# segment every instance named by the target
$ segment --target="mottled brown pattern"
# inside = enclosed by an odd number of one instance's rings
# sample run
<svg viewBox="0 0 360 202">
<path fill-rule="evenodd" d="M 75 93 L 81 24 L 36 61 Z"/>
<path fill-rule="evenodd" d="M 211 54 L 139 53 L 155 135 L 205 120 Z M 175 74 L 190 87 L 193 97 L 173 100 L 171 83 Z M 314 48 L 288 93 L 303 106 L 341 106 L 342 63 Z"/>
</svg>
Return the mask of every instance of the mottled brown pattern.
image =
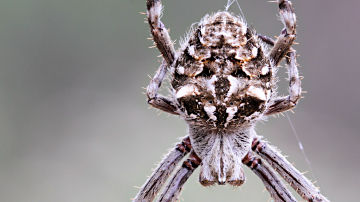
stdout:
<svg viewBox="0 0 360 202">
<path fill-rule="evenodd" d="M 200 91 L 196 97 L 201 103 L 201 97 L 207 99 L 211 93 L 211 88 L 215 89 L 211 100 L 216 108 L 215 115 L 218 120 L 209 120 L 209 116 L 204 116 L 203 113 L 193 113 L 201 115 L 195 121 L 200 122 L 205 126 L 215 124 L 218 129 L 226 128 L 226 126 L 237 127 L 241 127 L 241 122 L 240 117 L 248 117 L 256 111 L 262 112 L 266 107 L 260 108 L 260 104 L 254 104 L 259 102 L 258 98 L 245 94 L 249 86 L 260 86 L 264 89 L 271 90 L 273 84 L 271 63 L 264 54 L 264 47 L 261 42 L 253 32 L 242 20 L 227 12 L 219 12 L 212 16 L 206 16 L 193 31 L 190 35 L 187 45 L 183 47 L 183 51 L 176 60 L 174 67 L 175 70 L 172 76 L 172 87 L 177 91 L 182 87 L 189 84 L 194 84 Z M 184 98 L 178 98 L 178 101 L 182 107 L 184 114 L 190 115 L 190 112 L 194 112 L 195 106 L 204 106 L 204 104 L 199 104 L 193 99 L 188 99 L 189 103 L 184 102 Z M 235 102 L 239 107 L 243 102 L 245 109 L 238 111 L 236 115 L 231 121 L 225 125 L 227 116 L 226 107 L 232 106 Z M 242 88 L 238 89 L 235 95 L 227 95 L 230 89 L 231 84 L 228 78 L 229 74 L 237 79 L 237 82 L 242 83 Z M 264 66 L 270 67 L 268 74 L 262 75 L 261 71 Z M 209 86 L 210 81 L 215 74 L 217 80 Z M 185 118 L 194 121 L 194 116 Z M 253 117 L 248 120 L 253 120 Z"/>
</svg>

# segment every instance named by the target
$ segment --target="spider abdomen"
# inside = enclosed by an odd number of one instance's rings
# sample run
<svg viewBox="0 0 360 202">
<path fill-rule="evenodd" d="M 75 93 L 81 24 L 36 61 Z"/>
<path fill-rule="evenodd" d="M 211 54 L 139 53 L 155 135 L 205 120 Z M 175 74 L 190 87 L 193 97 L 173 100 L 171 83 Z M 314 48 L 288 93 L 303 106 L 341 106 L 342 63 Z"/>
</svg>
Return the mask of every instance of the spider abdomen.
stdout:
<svg viewBox="0 0 360 202">
<path fill-rule="evenodd" d="M 205 16 L 198 25 L 196 29 L 193 30 L 185 44 L 183 44 L 178 57 L 174 63 L 174 67 L 172 82 L 172 86 L 174 89 L 174 99 L 177 101 L 179 110 L 184 118 L 191 124 L 201 125 L 215 127 L 220 130 L 227 130 L 227 128 L 233 128 L 242 127 L 259 118 L 265 109 L 270 97 L 272 90 L 272 71 L 271 64 L 263 52 L 264 48 L 255 35 L 241 18 L 232 15 L 225 11 Z"/>
</svg>

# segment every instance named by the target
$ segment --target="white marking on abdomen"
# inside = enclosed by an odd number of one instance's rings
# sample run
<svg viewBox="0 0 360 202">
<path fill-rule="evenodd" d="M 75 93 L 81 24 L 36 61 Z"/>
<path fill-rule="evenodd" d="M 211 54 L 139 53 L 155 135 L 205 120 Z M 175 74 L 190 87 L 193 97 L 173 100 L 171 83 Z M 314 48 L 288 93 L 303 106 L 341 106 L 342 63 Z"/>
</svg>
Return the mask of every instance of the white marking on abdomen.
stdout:
<svg viewBox="0 0 360 202">
<path fill-rule="evenodd" d="M 252 58 L 256 58 L 256 57 L 258 53 L 258 48 L 257 47 L 253 47 L 252 50 L 251 55 L 252 53 Z"/>
<path fill-rule="evenodd" d="M 178 90 L 176 94 L 176 99 L 187 96 L 192 95 L 198 95 L 199 93 L 198 88 L 196 86 L 192 85 L 187 85 L 183 87 Z"/>
<path fill-rule="evenodd" d="M 216 97 L 215 90 L 215 83 L 217 80 L 217 79 L 216 75 L 213 75 L 209 81 L 208 79 L 206 83 L 207 89 L 211 91 L 214 98 Z"/>
<path fill-rule="evenodd" d="M 269 67 L 268 66 L 264 66 L 261 71 L 262 76 L 263 75 L 266 75 L 269 71 Z"/>
<path fill-rule="evenodd" d="M 230 86 L 229 90 L 227 94 L 227 98 L 225 100 L 226 102 L 227 100 L 232 94 L 236 93 L 239 87 L 239 83 L 238 79 L 230 75 L 226 78 L 228 78 L 230 85 Z"/>
<path fill-rule="evenodd" d="M 217 118 L 214 114 L 215 110 L 216 112 L 216 107 L 212 105 L 207 105 L 205 106 L 204 107 L 204 111 L 206 112 L 210 119 L 213 119 L 211 120 L 216 121 L 217 119 Z"/>
<path fill-rule="evenodd" d="M 177 69 L 178 71 L 177 72 L 182 75 L 183 73 L 184 75 L 184 67 L 183 66 L 179 66 Z"/>
<path fill-rule="evenodd" d="M 254 97 L 264 101 L 266 101 L 267 98 L 266 97 L 265 93 L 263 89 L 258 87 L 250 86 L 247 91 L 246 94 L 247 94 Z"/>
<path fill-rule="evenodd" d="M 228 123 L 232 120 L 235 114 L 238 110 L 237 106 L 233 106 L 231 107 L 227 107 L 226 112 L 227 113 L 228 113 L 227 119 L 226 120 L 225 127 L 227 127 Z"/>
</svg>

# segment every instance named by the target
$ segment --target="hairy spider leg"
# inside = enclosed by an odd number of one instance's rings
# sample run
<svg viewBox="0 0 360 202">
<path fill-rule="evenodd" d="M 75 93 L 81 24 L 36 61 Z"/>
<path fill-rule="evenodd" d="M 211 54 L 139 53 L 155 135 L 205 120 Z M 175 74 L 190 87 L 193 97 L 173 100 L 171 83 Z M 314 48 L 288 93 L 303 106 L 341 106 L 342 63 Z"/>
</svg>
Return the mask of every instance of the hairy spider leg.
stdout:
<svg viewBox="0 0 360 202">
<path fill-rule="evenodd" d="M 268 162 L 285 180 L 301 197 L 307 201 L 314 201 L 318 202 L 322 201 L 327 202 L 329 201 L 322 195 L 320 193 L 319 189 L 317 188 L 303 175 L 289 162 L 286 159 L 279 151 L 275 150 L 273 146 L 269 145 L 268 143 L 264 141 L 259 137 L 254 138 L 252 145 L 252 150 L 255 152 Z"/>
<path fill-rule="evenodd" d="M 178 200 L 178 196 L 179 196 L 183 186 L 188 179 L 194 171 L 201 163 L 201 159 L 196 155 L 194 151 L 192 151 L 189 157 L 186 161 L 183 162 L 182 166 L 176 173 L 165 188 L 161 196 L 160 197 L 159 202 L 170 202 Z"/>
<path fill-rule="evenodd" d="M 252 152 L 250 151 L 245 157 L 242 161 L 246 165 L 261 179 L 272 198 L 276 201 L 295 202 L 296 200 L 292 195 L 291 193 L 285 186 L 278 178 L 274 172 L 258 157 Z"/>
<path fill-rule="evenodd" d="M 170 151 L 160 163 L 157 167 L 152 174 L 141 188 L 136 196 L 133 200 L 133 202 L 142 202 L 147 201 L 145 202 L 153 201 L 159 191 L 170 175 L 184 156 L 188 154 L 192 149 L 189 137 L 187 136 Z"/>
<path fill-rule="evenodd" d="M 153 78 L 147 88 L 148 103 L 154 107 L 163 111 L 173 114 L 178 114 L 176 111 L 175 103 L 170 99 L 161 95 L 158 95 L 158 91 L 165 76 L 167 72 L 168 68 L 173 62 L 176 54 L 173 43 L 165 26 L 160 19 L 162 11 L 162 4 L 160 0 L 147 0 L 147 16 L 150 29 L 155 44 L 163 56 L 164 60 Z"/>
<path fill-rule="evenodd" d="M 274 45 L 274 46 L 270 52 L 270 58 L 273 62 L 274 65 L 277 66 L 283 57 L 286 55 L 290 48 L 293 44 L 296 37 L 296 17 L 291 1 L 285 0 L 277 0 L 279 8 L 280 19 L 284 25 L 284 27 L 276 41 Z"/>
<path fill-rule="evenodd" d="M 286 61 L 289 68 L 288 75 L 289 73 L 289 94 L 291 94 L 287 96 L 274 99 L 272 105 L 271 104 L 265 114 L 267 115 L 271 115 L 289 110 L 294 108 L 301 97 L 301 80 L 299 76 L 296 59 L 296 51 L 292 48 L 290 48 L 289 53 L 288 51 Z M 274 40 L 269 37 L 261 35 L 257 36 L 264 42 L 271 46 L 274 46 L 275 42 Z"/>
</svg>

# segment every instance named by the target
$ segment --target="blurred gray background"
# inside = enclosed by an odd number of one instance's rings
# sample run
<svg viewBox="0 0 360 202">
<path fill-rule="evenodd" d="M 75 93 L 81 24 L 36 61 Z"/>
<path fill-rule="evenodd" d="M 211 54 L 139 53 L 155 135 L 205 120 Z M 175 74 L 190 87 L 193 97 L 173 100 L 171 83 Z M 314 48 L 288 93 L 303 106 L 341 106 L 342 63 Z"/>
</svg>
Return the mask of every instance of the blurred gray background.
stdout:
<svg viewBox="0 0 360 202">
<path fill-rule="evenodd" d="M 149 81 L 148 74 L 152 75 L 159 65 L 158 50 L 146 48 L 153 44 L 146 39 L 149 35 L 148 25 L 143 23 L 144 16 L 138 13 L 145 11 L 145 1 L 117 0 L 1 0 L 0 5 L 0 202 L 111 202 L 128 201 L 138 192 L 136 186 L 141 186 L 155 165 L 174 143 L 187 132 L 185 124 L 181 119 L 151 109 L 147 106 L 143 89 Z M 308 92 L 300 103 L 295 114 L 289 113 L 310 160 L 313 172 L 307 174 L 321 189 L 323 194 L 333 201 L 360 201 L 357 196 L 360 183 L 359 115 L 360 109 L 359 68 L 359 16 L 360 0 L 337 1 L 333 0 L 293 0 L 298 18 L 298 46 L 300 72 L 304 76 L 303 87 Z M 269 196 L 259 179 L 246 168 L 247 183 L 239 188 L 226 186 L 202 187 L 198 182 L 198 171 L 193 175 L 185 186 L 180 200 L 189 201 L 269 201 Z M 165 11 L 163 20 L 171 31 L 172 39 L 180 39 L 192 23 L 200 20 L 203 15 L 223 9 L 227 0 L 164 0 Z M 302 172 L 311 170 L 300 150 L 297 141 L 286 117 L 278 117 L 257 125 L 257 132 L 279 147 Z M 283 26 L 277 19 L 277 5 L 263 0 L 239 0 L 248 22 L 260 33 L 275 37 Z M 285 68 L 280 71 L 280 93 L 285 95 L 287 87 Z M 238 14 L 237 6 L 232 6 L 231 10 Z"/>
</svg>

